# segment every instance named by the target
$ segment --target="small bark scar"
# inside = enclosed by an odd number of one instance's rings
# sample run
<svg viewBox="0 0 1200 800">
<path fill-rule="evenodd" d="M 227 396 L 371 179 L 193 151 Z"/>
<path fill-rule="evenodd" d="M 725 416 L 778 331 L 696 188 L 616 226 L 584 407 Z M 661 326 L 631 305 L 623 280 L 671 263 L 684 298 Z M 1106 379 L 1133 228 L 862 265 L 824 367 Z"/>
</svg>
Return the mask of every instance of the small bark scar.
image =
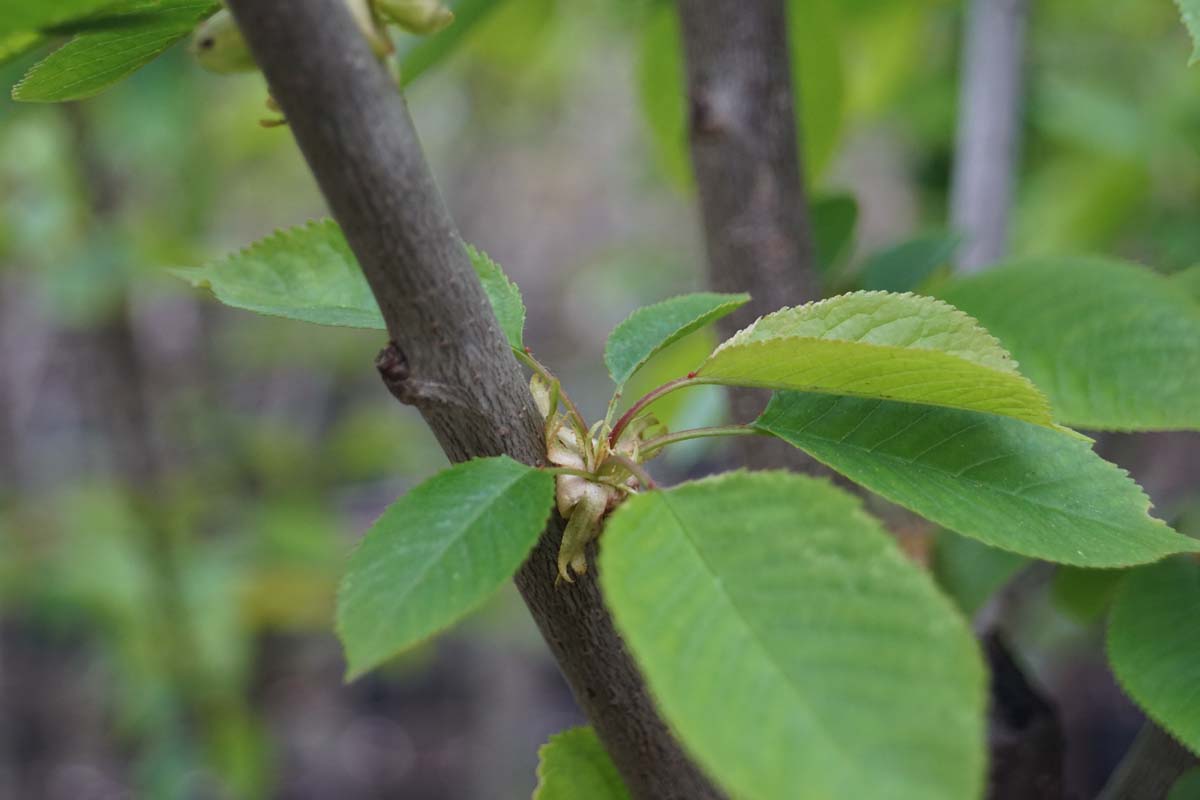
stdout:
<svg viewBox="0 0 1200 800">
<path fill-rule="evenodd" d="M 394 341 L 390 341 L 376 356 L 375 365 L 385 385 L 392 395 L 402 403 L 416 406 L 439 405 L 452 405 L 462 407 L 470 406 L 462 391 L 442 383 L 419 379 L 412 376 L 407 358 Z"/>
</svg>

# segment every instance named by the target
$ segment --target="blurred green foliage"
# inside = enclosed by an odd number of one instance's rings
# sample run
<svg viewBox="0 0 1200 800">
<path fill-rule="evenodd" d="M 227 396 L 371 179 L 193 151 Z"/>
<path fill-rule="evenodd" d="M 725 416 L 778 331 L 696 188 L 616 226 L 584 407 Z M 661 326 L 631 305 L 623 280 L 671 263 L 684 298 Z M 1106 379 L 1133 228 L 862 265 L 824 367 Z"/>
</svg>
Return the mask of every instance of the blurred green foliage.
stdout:
<svg viewBox="0 0 1200 800">
<path fill-rule="evenodd" d="M 323 215 L 323 205 L 286 131 L 259 128 L 267 91 L 259 76 L 218 77 L 200 72 L 177 47 L 84 106 L 21 106 L 0 97 L 0 350 L 14 356 L 0 363 L 0 629 L 6 643 L 79 656 L 135 796 L 187 797 L 198 772 L 217 784 L 219 797 L 272 797 L 287 779 L 289 729 L 268 715 L 260 692 L 268 641 L 294 635 L 332 648 L 332 590 L 354 539 L 394 496 L 444 463 L 422 420 L 383 393 L 369 366 L 380 337 L 240 314 L 209 304 L 161 268 L 203 262 L 277 229 Z M 607 392 L 600 359 L 603 336 L 635 306 L 703 285 L 702 252 L 692 209 L 677 24 L 668 3 L 531 0 L 461 0 L 458 24 L 427 40 L 400 40 L 399 64 L 427 149 L 467 238 L 491 252 L 521 284 L 531 310 L 527 340 L 598 416 Z M 1027 107 L 1012 247 L 1015 255 L 1097 252 L 1150 264 L 1194 288 L 1200 242 L 1200 69 L 1186 69 L 1191 44 L 1170 2 L 1043 0 L 1032 18 Z M 943 229 L 953 139 L 961 4 L 950 0 L 824 0 L 790 3 L 805 150 L 822 258 L 837 289 L 879 278 L 881 257 L 926 231 Z M 105 331 L 132 328 L 160 466 L 142 486 L 116 466 L 128 437 L 104 416 L 119 401 L 82 380 L 122 354 Z M 941 537 L 935 570 L 969 610 L 1022 563 L 958 537 Z M 629 383 L 627 398 L 693 368 L 714 346 L 712 331 L 699 331 L 666 349 Z M 656 408 L 673 427 L 711 424 L 724 414 L 721 392 L 705 388 L 673 395 Z M 47 48 L 21 27 L 0 31 L 0 79 L 11 88 Z M 1054 592 L 1081 622 L 1109 598 L 1102 575 L 1063 573 Z M 532 630 L 507 594 L 480 616 L 474 635 L 528 644 Z M 679 475 L 707 469 L 713 445 L 698 440 L 662 467 Z M 897 270 L 915 287 L 946 259 L 939 255 Z M 401 686 L 434 662 L 425 653 L 385 678 Z M 528 793 L 533 765 L 518 766 L 502 792 Z M 95 164 L 114 179 L 112 203 L 96 197 Z M 61 363 L 37 354 L 80 349 L 84 355 Z M 36 358 L 33 380 L 17 366 Z"/>
</svg>

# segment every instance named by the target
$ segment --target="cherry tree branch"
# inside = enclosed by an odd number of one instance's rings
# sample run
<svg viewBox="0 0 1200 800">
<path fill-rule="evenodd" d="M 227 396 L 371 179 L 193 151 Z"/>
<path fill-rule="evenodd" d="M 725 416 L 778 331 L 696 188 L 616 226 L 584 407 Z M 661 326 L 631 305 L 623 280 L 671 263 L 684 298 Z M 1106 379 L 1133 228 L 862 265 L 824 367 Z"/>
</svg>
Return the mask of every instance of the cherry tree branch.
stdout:
<svg viewBox="0 0 1200 800">
<path fill-rule="evenodd" d="M 342 227 L 382 311 L 392 342 L 381 357 L 390 390 L 417 406 L 452 461 L 504 453 L 531 465 L 543 460 L 541 422 L 519 368 L 497 324 L 425 160 L 409 113 L 389 71 L 374 58 L 343 4 L 334 0 L 227 0 L 334 215 Z M 582 576 L 572 587 L 554 588 L 561 520 L 555 521 L 517 575 L 516 584 L 571 687 L 633 795 L 640 798 L 712 798 L 721 796 L 684 754 L 657 715 L 639 673 L 625 649 L 604 606 L 594 575 Z"/>
</svg>

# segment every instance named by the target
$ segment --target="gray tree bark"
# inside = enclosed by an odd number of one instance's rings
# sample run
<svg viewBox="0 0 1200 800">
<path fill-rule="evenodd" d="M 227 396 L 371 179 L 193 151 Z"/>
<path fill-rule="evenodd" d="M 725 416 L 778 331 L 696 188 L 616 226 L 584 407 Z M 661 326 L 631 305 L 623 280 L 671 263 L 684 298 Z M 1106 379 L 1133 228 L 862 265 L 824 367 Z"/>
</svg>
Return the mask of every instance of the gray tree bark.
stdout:
<svg viewBox="0 0 1200 800">
<path fill-rule="evenodd" d="M 386 68 L 375 59 L 341 3 L 330 0 L 228 0 L 231 8 L 337 221 L 341 225 L 383 313 L 392 342 L 377 362 L 392 392 L 418 408 L 452 461 L 504 453 L 532 465 L 544 459 L 539 419 L 524 380 L 483 293 L 427 165 L 406 106 Z M 516 577 L 517 586 L 571 687 L 633 795 L 640 798 L 713 798 L 721 796 L 680 749 L 656 712 L 638 670 L 624 648 L 603 603 L 593 572 L 568 587 L 554 587 L 561 521 L 553 523 Z"/>
<path fill-rule="evenodd" d="M 976 272 L 999 259 L 1006 249 L 1019 143 L 1025 34 L 1028 14 L 1028 0 L 971 0 L 968 8 L 962 55 L 957 134 L 951 192 L 951 224 L 966 236 L 958 264 L 963 271 Z"/>
<path fill-rule="evenodd" d="M 716 291 L 749 292 L 753 301 L 717 324 L 727 336 L 766 313 L 819 298 L 820 288 L 799 152 L 784 0 L 678 0 L 690 113 L 690 146 L 706 241 L 709 283 Z M 744 463 L 759 468 L 811 463 L 792 447 L 768 437 L 740 437 L 735 444 Z M 733 416 L 738 422 L 752 420 L 764 406 L 765 392 L 737 388 L 730 393 Z"/>
</svg>

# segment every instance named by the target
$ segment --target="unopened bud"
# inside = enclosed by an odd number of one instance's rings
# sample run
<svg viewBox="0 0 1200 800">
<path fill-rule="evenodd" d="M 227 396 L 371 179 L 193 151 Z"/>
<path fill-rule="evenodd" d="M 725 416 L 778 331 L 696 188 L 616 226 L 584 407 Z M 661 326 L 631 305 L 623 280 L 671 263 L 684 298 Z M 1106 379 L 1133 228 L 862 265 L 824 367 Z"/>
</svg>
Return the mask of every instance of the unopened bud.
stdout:
<svg viewBox="0 0 1200 800">
<path fill-rule="evenodd" d="M 189 45 L 189 50 L 203 68 L 216 73 L 232 73 L 255 70 L 256 64 L 229 10 L 221 9 L 197 28 Z"/>
</svg>

